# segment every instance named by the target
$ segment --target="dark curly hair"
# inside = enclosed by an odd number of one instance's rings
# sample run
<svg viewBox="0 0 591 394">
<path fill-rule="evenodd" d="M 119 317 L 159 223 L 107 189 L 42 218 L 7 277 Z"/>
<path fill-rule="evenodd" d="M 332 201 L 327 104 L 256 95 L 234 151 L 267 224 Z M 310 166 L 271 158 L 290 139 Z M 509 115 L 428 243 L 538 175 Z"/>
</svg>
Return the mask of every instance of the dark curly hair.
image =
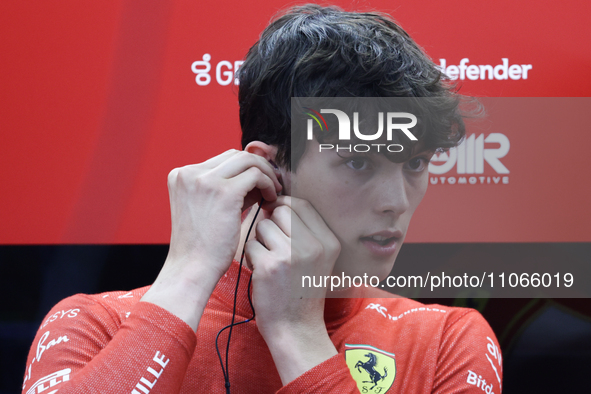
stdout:
<svg viewBox="0 0 591 394">
<path fill-rule="evenodd" d="M 303 150 L 296 150 L 298 157 L 292 157 L 291 114 L 291 97 L 403 97 L 416 98 L 416 105 L 430 115 L 420 134 L 421 150 L 444 150 L 457 145 L 465 134 L 464 114 L 460 109 L 461 96 L 457 94 L 454 87 L 433 62 L 401 27 L 388 15 L 375 12 L 360 13 L 343 11 L 337 7 L 326 7 L 310 4 L 292 8 L 276 17 L 262 33 L 257 43 L 249 50 L 244 63 L 238 71 L 240 116 L 243 149 L 249 142 L 258 140 L 278 147 L 277 163 L 295 171 Z M 294 144 L 305 144 L 303 133 L 300 140 L 294 138 Z M 406 154 L 390 160 L 397 161 L 408 159 Z"/>
</svg>

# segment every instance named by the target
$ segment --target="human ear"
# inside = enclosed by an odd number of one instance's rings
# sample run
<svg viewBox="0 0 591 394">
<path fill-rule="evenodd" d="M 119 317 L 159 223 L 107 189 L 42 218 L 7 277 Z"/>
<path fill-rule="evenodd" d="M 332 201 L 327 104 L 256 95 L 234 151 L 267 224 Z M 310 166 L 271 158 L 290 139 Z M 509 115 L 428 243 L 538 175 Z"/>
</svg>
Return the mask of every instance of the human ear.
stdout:
<svg viewBox="0 0 591 394">
<path fill-rule="evenodd" d="M 276 146 L 270 145 L 260 141 L 251 141 L 244 149 L 245 151 L 262 157 L 266 159 L 273 167 L 275 173 L 279 181 L 284 189 L 281 194 L 286 194 L 285 186 L 283 179 L 284 173 L 285 173 L 284 169 L 279 168 L 275 161 L 276 160 L 277 150 L 278 150 Z"/>
<path fill-rule="evenodd" d="M 278 167 L 275 164 L 275 160 L 277 153 L 277 147 L 275 146 L 269 145 L 263 142 L 259 141 L 251 141 L 244 149 L 245 151 L 262 157 L 274 165 L 274 167 Z"/>
</svg>

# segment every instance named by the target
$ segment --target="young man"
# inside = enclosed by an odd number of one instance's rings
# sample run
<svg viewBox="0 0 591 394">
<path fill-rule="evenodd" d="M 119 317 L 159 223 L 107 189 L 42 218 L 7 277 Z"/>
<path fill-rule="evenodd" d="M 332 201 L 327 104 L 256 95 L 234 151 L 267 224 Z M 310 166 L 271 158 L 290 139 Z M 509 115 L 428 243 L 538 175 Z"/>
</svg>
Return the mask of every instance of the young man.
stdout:
<svg viewBox="0 0 591 394">
<path fill-rule="evenodd" d="M 22 393 L 223 393 L 228 389 L 216 355 L 216 334 L 232 320 L 235 280 L 241 275 L 236 308 L 236 322 L 251 317 L 247 281 L 252 274 L 252 299 L 257 319 L 233 328 L 229 365 L 230 390 L 235 393 L 392 393 L 500 393 L 502 371 L 496 338 L 482 317 L 473 310 L 424 305 L 403 298 L 326 298 L 326 288 L 303 288 L 294 296 L 293 277 L 365 274 L 383 279 L 389 274 L 406 233 L 412 215 L 427 189 L 427 163 L 435 150 L 455 146 L 464 134 L 457 98 L 441 78 L 441 73 L 402 29 L 384 15 L 352 13 L 312 5 L 294 8 L 271 23 L 250 51 L 240 73 L 239 99 L 244 151 L 228 151 L 203 163 L 173 170 L 168 178 L 172 224 L 170 252 L 154 285 L 134 291 L 72 296 L 56 305 L 43 323 L 30 351 Z M 290 97 L 339 97 L 425 97 L 435 117 L 425 125 L 415 145 L 399 139 L 405 153 L 354 155 L 348 152 L 317 152 L 321 141 L 335 136 L 291 139 Z M 266 201 L 256 223 L 256 235 L 246 242 L 245 255 L 251 270 L 237 266 L 247 232 L 261 198 Z M 223 354 L 227 335 L 222 334 Z"/>
</svg>

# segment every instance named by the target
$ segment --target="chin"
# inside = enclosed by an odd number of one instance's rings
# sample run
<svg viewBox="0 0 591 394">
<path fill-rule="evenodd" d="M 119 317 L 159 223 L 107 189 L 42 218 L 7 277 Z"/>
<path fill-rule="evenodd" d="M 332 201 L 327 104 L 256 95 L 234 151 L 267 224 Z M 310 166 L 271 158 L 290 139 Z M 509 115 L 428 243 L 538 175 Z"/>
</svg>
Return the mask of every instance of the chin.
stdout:
<svg viewBox="0 0 591 394">
<path fill-rule="evenodd" d="M 382 281 L 388 277 L 394 265 L 397 254 L 387 261 L 382 260 L 378 261 L 360 258 L 361 264 L 354 261 L 341 261 L 338 259 L 333 270 L 333 275 L 341 276 L 343 274 L 351 277 L 367 275 L 368 277 L 377 276 Z"/>
<path fill-rule="evenodd" d="M 394 261 L 387 265 L 384 265 L 382 269 L 380 269 L 379 273 L 374 274 L 374 275 L 379 277 L 380 278 L 380 282 L 385 280 L 390 274 L 392 270 L 394 265 Z"/>
<path fill-rule="evenodd" d="M 374 268 L 372 275 L 378 276 L 382 282 L 384 280 L 390 275 L 395 263 L 396 259 L 398 255 L 399 249 L 394 253 L 396 254 L 386 261 L 376 262 L 376 266 Z M 369 271 L 368 274 L 369 276 Z"/>
</svg>

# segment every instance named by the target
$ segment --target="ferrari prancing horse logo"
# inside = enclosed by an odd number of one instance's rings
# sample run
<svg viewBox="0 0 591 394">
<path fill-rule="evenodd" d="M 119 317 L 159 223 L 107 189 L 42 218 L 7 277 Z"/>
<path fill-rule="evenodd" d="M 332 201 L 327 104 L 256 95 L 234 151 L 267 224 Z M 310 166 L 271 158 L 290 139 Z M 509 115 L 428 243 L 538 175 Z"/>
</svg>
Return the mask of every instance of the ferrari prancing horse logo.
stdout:
<svg viewBox="0 0 591 394">
<path fill-rule="evenodd" d="M 345 344 L 345 358 L 351 374 L 357 384 L 358 388 L 361 393 L 377 393 L 382 394 L 387 392 L 391 387 L 394 381 L 396 374 L 396 365 L 394 355 L 369 345 L 355 345 Z"/>
</svg>

